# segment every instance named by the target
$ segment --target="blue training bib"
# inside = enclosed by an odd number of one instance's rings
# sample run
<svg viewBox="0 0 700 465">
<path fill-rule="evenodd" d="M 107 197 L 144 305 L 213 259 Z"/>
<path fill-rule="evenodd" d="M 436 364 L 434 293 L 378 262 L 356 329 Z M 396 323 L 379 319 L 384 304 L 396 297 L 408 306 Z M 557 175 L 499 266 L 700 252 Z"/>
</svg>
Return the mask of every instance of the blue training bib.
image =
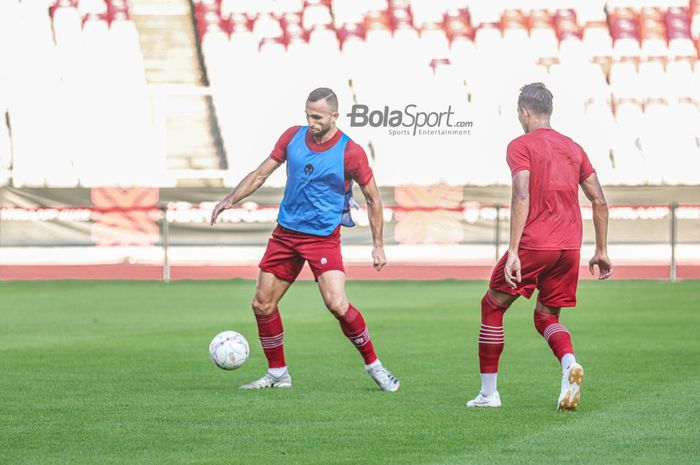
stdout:
<svg viewBox="0 0 700 465">
<path fill-rule="evenodd" d="M 349 213 L 349 205 L 353 204 L 352 189 L 346 194 L 344 188 L 344 153 L 349 137 L 344 134 L 331 148 L 323 152 L 314 152 L 309 149 L 305 141 L 308 130 L 308 125 L 300 128 L 287 146 L 287 182 L 278 217 L 278 223 L 284 227 L 296 231 L 319 236 L 328 236 L 341 224 L 348 226 L 353 226 Z"/>
</svg>

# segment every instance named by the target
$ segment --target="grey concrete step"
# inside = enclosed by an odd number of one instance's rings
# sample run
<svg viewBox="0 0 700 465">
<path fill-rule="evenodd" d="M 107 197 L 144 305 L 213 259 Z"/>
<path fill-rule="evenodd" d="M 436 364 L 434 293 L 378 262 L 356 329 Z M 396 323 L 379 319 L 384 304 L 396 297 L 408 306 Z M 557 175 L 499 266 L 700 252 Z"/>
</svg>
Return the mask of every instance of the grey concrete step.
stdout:
<svg viewBox="0 0 700 465">
<path fill-rule="evenodd" d="M 205 72 L 200 61 L 197 35 L 193 22 L 192 9 L 189 0 L 131 0 L 132 19 L 138 29 L 147 82 L 151 84 L 176 84 L 198 88 L 206 85 Z M 216 119 L 210 97 L 198 95 L 181 95 L 177 93 L 168 96 L 165 104 L 167 143 L 167 165 L 169 169 L 225 169 L 225 157 Z"/>
</svg>

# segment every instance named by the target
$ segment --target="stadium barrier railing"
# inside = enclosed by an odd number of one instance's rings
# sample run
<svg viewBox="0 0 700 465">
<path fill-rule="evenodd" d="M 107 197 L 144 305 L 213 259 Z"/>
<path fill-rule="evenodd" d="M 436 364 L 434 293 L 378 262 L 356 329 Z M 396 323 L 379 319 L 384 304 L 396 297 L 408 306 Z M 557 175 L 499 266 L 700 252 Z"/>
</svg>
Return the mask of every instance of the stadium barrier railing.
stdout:
<svg viewBox="0 0 700 465">
<path fill-rule="evenodd" d="M 49 276 L 62 277 L 60 273 L 45 273 L 49 269 L 63 266 L 67 271 L 82 266 L 102 266 L 105 271 L 98 276 L 110 277 L 109 268 L 118 265 L 126 268 L 115 274 L 115 278 L 161 279 L 166 282 L 173 280 L 173 268 L 179 269 L 174 279 L 218 277 L 254 277 L 254 271 L 276 219 L 277 206 L 247 202 L 223 213 L 215 227 L 208 226 L 213 201 L 197 205 L 186 202 L 171 202 L 158 205 L 122 207 L 78 206 L 0 206 L 0 280 L 42 278 Z M 408 207 L 397 205 L 385 207 L 385 244 L 395 277 L 414 279 L 444 277 L 483 278 L 505 250 L 508 242 L 510 206 L 498 204 L 478 205 Z M 700 240 L 697 227 L 700 223 L 700 205 L 673 203 L 665 205 L 610 205 L 610 255 L 614 262 L 629 269 L 621 277 L 677 280 L 700 277 Z M 371 241 L 365 209 L 353 212 L 358 228 L 344 230 L 344 256 L 349 268 L 368 266 Z M 590 207 L 582 207 L 584 226 L 583 265 L 592 251 Z M 436 270 L 455 270 L 461 267 L 474 270 L 472 274 L 442 274 Z M 89 274 L 66 272 L 65 277 L 94 277 Z M 210 267 L 227 269 L 228 273 L 206 273 Z M 136 273 L 139 267 L 150 267 L 151 273 Z M 360 277 L 369 278 L 374 275 L 359 273 Z"/>
</svg>

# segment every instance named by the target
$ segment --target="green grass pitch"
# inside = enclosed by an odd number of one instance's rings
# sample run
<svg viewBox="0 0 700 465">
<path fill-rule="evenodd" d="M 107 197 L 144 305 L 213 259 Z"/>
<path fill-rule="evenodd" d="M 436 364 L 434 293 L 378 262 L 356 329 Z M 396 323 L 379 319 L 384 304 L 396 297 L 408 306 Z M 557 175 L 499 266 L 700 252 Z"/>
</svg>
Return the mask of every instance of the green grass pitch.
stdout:
<svg viewBox="0 0 700 465">
<path fill-rule="evenodd" d="M 0 464 L 122 464 L 346 464 L 351 465 L 563 464 L 688 464 L 700 461 L 700 282 L 581 282 L 578 308 L 564 311 L 562 320 L 572 332 L 575 350 L 586 372 L 579 411 L 571 413 L 555 413 L 560 380 L 559 365 L 531 323 L 533 302 L 520 299 L 505 316 L 506 345 L 499 378 L 502 409 L 468 410 L 463 404 L 480 389 L 476 349 L 483 282 L 348 282 L 348 296 L 366 317 L 380 358 L 403 382 L 396 394 L 380 392 L 364 372 L 361 359 L 324 307 L 314 283 L 297 282 L 282 302 L 287 360 L 295 383 L 291 390 L 241 391 L 238 386 L 263 374 L 266 366 L 249 306 L 255 284 L 249 281 L 223 282 L 37 282 L 0 284 Z M 251 342 L 251 358 L 241 369 L 231 372 L 218 369 L 208 358 L 207 345 L 217 332 L 228 329 L 240 330 Z"/>
</svg>

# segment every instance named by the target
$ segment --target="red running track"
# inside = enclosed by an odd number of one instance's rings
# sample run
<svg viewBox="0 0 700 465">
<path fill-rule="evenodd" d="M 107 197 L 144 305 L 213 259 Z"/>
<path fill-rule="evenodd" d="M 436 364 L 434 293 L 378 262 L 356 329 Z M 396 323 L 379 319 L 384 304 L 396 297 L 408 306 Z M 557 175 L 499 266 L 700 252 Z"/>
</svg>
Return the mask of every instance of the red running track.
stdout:
<svg viewBox="0 0 700 465">
<path fill-rule="evenodd" d="M 21 280 L 61 280 L 66 279 L 89 280 L 161 280 L 163 276 L 162 266 L 121 263 L 119 264 L 83 265 L 0 265 L 0 281 Z M 376 272 L 371 266 L 346 264 L 346 272 L 348 280 L 442 280 L 446 279 L 467 280 L 488 280 L 493 267 L 482 265 L 396 264 L 387 266 L 380 272 Z M 171 280 L 246 279 L 255 279 L 259 269 L 255 266 L 214 265 L 176 265 L 171 267 Z M 614 267 L 614 279 L 645 279 L 664 280 L 669 278 L 669 266 L 653 264 L 625 264 Z M 686 264 L 677 266 L 677 279 L 700 279 L 700 264 Z M 299 279 L 313 279 L 309 269 L 305 267 Z M 580 275 L 582 279 L 592 279 L 586 267 L 581 267 Z"/>
</svg>

